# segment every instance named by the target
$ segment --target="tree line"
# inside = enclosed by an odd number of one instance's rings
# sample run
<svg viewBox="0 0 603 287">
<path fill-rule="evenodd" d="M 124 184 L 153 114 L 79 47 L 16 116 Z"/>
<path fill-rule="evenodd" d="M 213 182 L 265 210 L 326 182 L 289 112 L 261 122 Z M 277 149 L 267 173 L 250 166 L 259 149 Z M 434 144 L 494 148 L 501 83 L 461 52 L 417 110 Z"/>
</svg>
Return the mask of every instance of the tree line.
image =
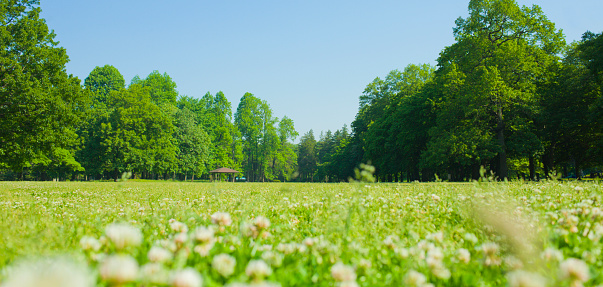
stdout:
<svg viewBox="0 0 603 287">
<path fill-rule="evenodd" d="M 377 178 L 382 181 L 426 181 L 440 179 L 458 181 L 477 179 L 486 171 L 490 177 L 534 179 L 559 176 L 580 178 L 585 175 L 600 175 L 603 168 L 603 99 L 601 95 L 603 75 L 603 35 L 586 32 L 580 41 L 567 44 L 563 35 L 537 6 L 520 7 L 512 0 L 471 0 L 469 4 L 469 17 L 457 19 L 453 32 L 456 41 L 441 51 L 435 67 L 428 65 L 409 65 L 403 71 L 393 70 L 384 79 L 378 78 L 368 84 L 359 99 L 359 108 L 349 134 L 346 127 L 334 133 L 327 132 L 317 141 L 312 131 L 301 137 L 298 156 L 300 174 L 307 180 L 322 181 L 340 181 L 352 176 L 359 163 L 370 162 L 375 166 Z"/>
<path fill-rule="evenodd" d="M 66 73 L 67 53 L 54 39 L 55 35 L 40 16 L 39 2 L 34 0 L 1 1 L 0 28 L 1 40 L 0 87 L 0 178 L 4 180 L 63 180 L 120 179 L 124 173 L 143 179 L 178 179 L 185 180 L 208 176 L 208 171 L 220 167 L 228 167 L 241 171 L 240 176 L 252 181 L 288 180 L 293 176 L 296 165 L 296 155 L 292 142 L 298 134 L 291 119 L 286 116 L 280 119 L 274 117 L 268 103 L 247 92 L 242 98 L 233 116 L 231 104 L 222 92 L 206 93 L 201 99 L 178 94 L 175 83 L 167 73 L 152 72 L 146 78 L 134 77 L 127 86 L 122 74 L 111 64 L 94 68 L 82 85 L 79 79 Z"/>
<path fill-rule="evenodd" d="M 344 125 L 340 130 L 323 132 L 316 138 L 313 131 L 304 134 L 297 145 L 292 143 L 298 135 L 290 118 L 275 118 L 268 103 L 249 93 L 243 95 L 234 114 L 230 103 L 222 92 L 195 98 L 178 94 L 175 83 L 167 73 L 152 72 L 146 78 L 134 77 L 128 85 L 118 70 L 110 65 L 95 68 L 83 82 L 66 72 L 67 52 L 54 40 L 55 36 L 40 16 L 39 2 L 35 0 L 2 1 L 0 19 L 0 125 L 0 179 L 48 180 L 53 179 L 118 179 L 127 171 L 137 178 L 191 180 L 208 176 L 208 170 L 220 167 L 237 168 L 248 181 L 347 181 L 360 163 L 371 163 L 375 168 L 375 176 L 382 181 L 425 181 L 441 179 L 460 181 L 479 178 L 486 170 L 499 179 L 518 177 L 528 179 L 561 175 L 579 177 L 600 172 L 603 166 L 603 101 L 601 94 L 603 75 L 603 35 L 586 32 L 580 41 L 567 44 L 564 36 L 537 6 L 521 7 L 512 0 L 470 0 L 468 17 L 458 19 L 453 30 L 455 42 L 441 51 L 436 65 L 410 65 L 402 70 L 391 71 L 384 79 L 377 78 L 368 84 L 359 99 L 359 110 L 350 127 Z"/>
</svg>

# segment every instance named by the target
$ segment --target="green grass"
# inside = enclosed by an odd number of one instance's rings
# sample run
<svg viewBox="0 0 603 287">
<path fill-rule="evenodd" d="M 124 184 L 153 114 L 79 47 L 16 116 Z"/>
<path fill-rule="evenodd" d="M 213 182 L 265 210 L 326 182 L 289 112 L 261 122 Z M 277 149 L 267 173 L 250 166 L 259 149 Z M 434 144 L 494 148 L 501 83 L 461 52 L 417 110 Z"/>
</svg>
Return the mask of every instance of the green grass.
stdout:
<svg viewBox="0 0 603 287">
<path fill-rule="evenodd" d="M 266 280 L 286 286 L 337 286 L 330 268 L 339 261 L 354 268 L 359 286 L 405 286 L 410 269 L 425 274 L 426 281 L 438 286 L 505 286 L 512 271 L 518 269 L 543 276 L 550 286 L 569 286 L 572 279 L 563 279 L 559 261 L 541 259 L 541 254 L 547 247 L 562 251 L 564 259 L 577 258 L 588 264 L 590 277 L 585 286 L 594 286 L 603 282 L 600 239 L 603 235 L 601 204 L 602 186 L 597 182 L 485 183 L 440 183 L 390 184 L 341 183 L 337 184 L 305 183 L 241 183 L 127 182 L 0 182 L 0 269 L 4 269 L 19 258 L 43 255 L 66 254 L 86 260 L 93 270 L 103 263 L 98 254 L 128 253 L 141 265 L 148 263 L 147 253 L 151 247 L 174 241 L 176 232 L 170 229 L 170 219 L 187 224 L 190 238 L 182 247 L 174 250 L 175 258 L 164 265 L 169 271 L 192 266 L 203 276 L 204 286 L 221 286 L 226 283 L 248 282 L 254 279 L 244 273 L 249 260 L 262 258 L 270 263 L 273 273 Z M 124 222 L 141 229 L 144 239 L 143 244 L 120 251 L 107 242 L 98 252 L 84 252 L 80 246 L 80 239 L 85 236 L 100 238 L 105 234 L 105 227 L 114 222 Z M 206 258 L 192 251 L 196 243 L 191 239 L 197 226 L 211 226 L 211 215 L 217 212 L 228 212 L 234 222 L 216 233 L 216 243 Z M 243 223 L 252 221 L 261 215 L 270 219 L 269 237 L 249 238 L 239 230 Z M 221 253 L 231 254 L 237 261 L 235 274 L 227 278 L 220 276 L 211 266 L 212 257 Z M 492 255 L 485 252 L 482 245 L 487 243 L 496 243 L 501 249 Z M 467 264 L 458 260 L 459 249 L 467 249 L 472 257 Z M 312 245 L 302 241 L 311 237 L 316 243 Z M 106 286 L 107 282 L 98 278 L 99 286 Z M 189 249 L 185 256 L 177 252 Z"/>
</svg>

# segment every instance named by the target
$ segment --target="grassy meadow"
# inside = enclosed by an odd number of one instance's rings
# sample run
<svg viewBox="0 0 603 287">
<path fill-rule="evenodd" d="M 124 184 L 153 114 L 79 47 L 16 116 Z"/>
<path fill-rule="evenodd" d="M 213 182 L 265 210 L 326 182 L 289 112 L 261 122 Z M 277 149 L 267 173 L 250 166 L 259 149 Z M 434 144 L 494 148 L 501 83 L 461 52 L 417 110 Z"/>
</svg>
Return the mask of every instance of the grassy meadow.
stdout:
<svg viewBox="0 0 603 287">
<path fill-rule="evenodd" d="M 48 266 L 82 279 L 86 286 L 597 286 L 603 284 L 603 264 L 600 241 L 603 236 L 602 185 L 597 182 L 567 182 L 547 181 L 536 183 L 384 183 L 230 183 L 140 182 L 0 182 L 0 286 L 27 286 L 23 281 L 51 275 L 34 270 Z"/>
</svg>

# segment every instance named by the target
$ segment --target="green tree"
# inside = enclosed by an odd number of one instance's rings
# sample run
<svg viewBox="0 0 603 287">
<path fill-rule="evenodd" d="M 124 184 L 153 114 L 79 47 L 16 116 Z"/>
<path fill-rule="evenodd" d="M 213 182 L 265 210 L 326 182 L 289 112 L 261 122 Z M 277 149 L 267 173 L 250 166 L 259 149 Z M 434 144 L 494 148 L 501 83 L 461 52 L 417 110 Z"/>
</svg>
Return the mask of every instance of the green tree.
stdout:
<svg viewBox="0 0 603 287">
<path fill-rule="evenodd" d="M 200 176 L 207 171 L 206 167 L 209 156 L 209 152 L 211 144 L 209 137 L 200 125 L 198 125 L 192 112 L 186 108 L 177 111 L 175 115 L 175 119 L 174 123 L 175 127 L 174 137 L 177 143 L 177 151 L 176 156 L 179 172 L 184 174 L 184 179 L 187 180 L 189 173 L 191 176 L 191 180 L 194 180 L 195 175 Z"/>
<path fill-rule="evenodd" d="M 60 48 L 54 39 L 55 35 L 47 26 L 44 20 L 40 18 L 39 1 L 1 1 L 0 6 L 0 81 L 0 124 L 0 166 L 5 166 L 17 172 L 21 172 L 38 158 L 52 158 L 54 154 L 61 150 L 73 151 L 77 145 L 77 135 L 75 131 L 88 106 L 86 94 L 82 92 L 79 79 L 66 73 L 65 66 L 68 61 L 68 57 L 64 48 Z"/>
<path fill-rule="evenodd" d="M 125 88 L 125 81 L 122 75 L 118 70 L 118 69 L 111 65 L 106 65 L 102 67 L 98 66 L 94 68 L 84 82 L 84 87 L 94 93 L 97 102 L 105 103 L 108 95 L 112 91 L 118 91 Z"/>
<path fill-rule="evenodd" d="M 298 145 L 297 162 L 298 160 L 298 172 L 301 180 L 308 181 L 314 181 L 314 175 L 317 169 L 318 164 L 317 160 L 316 149 L 316 140 L 312 129 L 302 136 Z"/>
<path fill-rule="evenodd" d="M 548 76 L 548 67 L 558 61 L 557 55 L 565 45 L 563 36 L 547 18 L 538 6 L 520 7 L 512 0 L 472 0 L 469 4 L 469 16 L 465 19 L 459 18 L 454 29 L 456 43 L 444 49 L 438 60 L 439 69 L 437 76 L 447 78 L 457 78 L 453 81 L 462 82 L 457 93 L 448 93 L 449 97 L 443 99 L 440 107 L 444 113 L 439 114 L 436 130 L 430 132 L 431 140 L 428 164 L 436 164 L 443 161 L 437 159 L 437 149 L 442 152 L 441 157 L 454 157 L 458 155 L 469 160 L 459 160 L 466 165 L 473 165 L 489 158 L 492 153 L 496 153 L 496 158 L 492 158 L 492 167 L 500 178 L 508 177 L 508 150 L 506 137 L 514 127 L 510 123 L 532 123 L 536 111 L 529 108 L 535 106 L 538 83 Z M 540 147 L 536 146 L 530 153 L 535 154 Z M 465 144 L 457 145 L 458 139 L 463 139 Z M 528 130 L 535 131 L 532 126 Z"/>
<path fill-rule="evenodd" d="M 139 76 L 135 76 L 131 81 L 131 85 L 135 84 L 139 84 L 143 87 L 147 87 L 151 97 L 152 102 L 159 106 L 162 106 L 167 104 L 172 105 L 176 105 L 178 94 L 176 89 L 177 85 L 167 73 L 160 74 L 156 69 L 148 75 L 145 79 L 141 80 Z"/>
</svg>

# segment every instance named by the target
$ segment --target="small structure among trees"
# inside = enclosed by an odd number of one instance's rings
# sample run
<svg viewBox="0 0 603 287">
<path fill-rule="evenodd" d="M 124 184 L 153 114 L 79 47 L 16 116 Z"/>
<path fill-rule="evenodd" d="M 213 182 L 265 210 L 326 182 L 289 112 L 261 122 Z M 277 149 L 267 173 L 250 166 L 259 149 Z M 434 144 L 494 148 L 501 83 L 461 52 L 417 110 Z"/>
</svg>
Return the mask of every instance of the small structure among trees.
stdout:
<svg viewBox="0 0 603 287">
<path fill-rule="evenodd" d="M 222 167 L 217 169 L 216 169 L 209 172 L 210 173 L 210 177 L 212 181 L 219 180 L 221 181 L 221 174 L 231 174 L 231 180 L 226 180 L 229 181 L 235 182 L 235 174 L 240 172 L 233 169 Z"/>
</svg>

